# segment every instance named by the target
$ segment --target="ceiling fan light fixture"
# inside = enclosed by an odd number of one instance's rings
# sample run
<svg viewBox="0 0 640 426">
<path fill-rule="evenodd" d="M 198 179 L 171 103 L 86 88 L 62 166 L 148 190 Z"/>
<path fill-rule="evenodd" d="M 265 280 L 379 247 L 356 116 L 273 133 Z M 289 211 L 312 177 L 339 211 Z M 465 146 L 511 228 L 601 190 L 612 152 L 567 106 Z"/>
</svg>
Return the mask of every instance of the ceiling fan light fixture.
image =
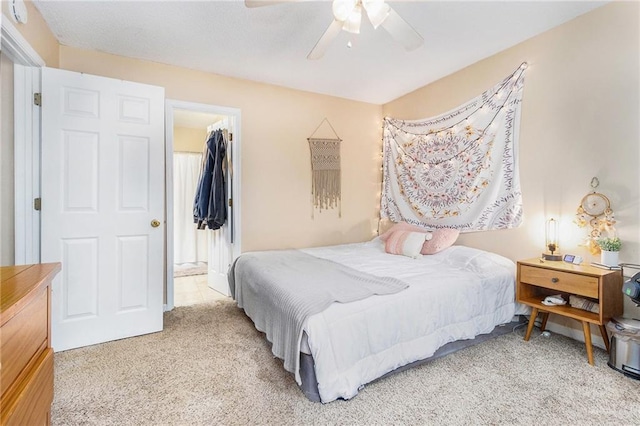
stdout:
<svg viewBox="0 0 640 426">
<path fill-rule="evenodd" d="M 352 13 L 356 7 L 358 0 L 334 0 L 332 4 L 332 11 L 334 16 L 336 20 L 343 22 L 347 20 Z"/>
<path fill-rule="evenodd" d="M 353 34 L 359 34 L 362 16 L 362 9 L 360 5 L 356 5 L 353 9 L 351 13 L 348 17 L 344 22 L 343 29 L 344 30 Z"/>
<path fill-rule="evenodd" d="M 390 12 L 390 6 L 383 1 L 385 0 L 363 0 L 362 3 L 367 13 L 369 20 L 374 28 L 377 29 L 385 20 L 389 16 Z"/>
<path fill-rule="evenodd" d="M 331 9 L 335 18 L 307 56 L 308 59 L 313 60 L 321 58 L 327 50 L 331 42 L 343 31 L 359 35 L 362 17 L 362 9 L 364 8 L 370 21 L 375 28 L 382 26 L 396 42 L 400 43 L 406 51 L 415 50 L 424 44 L 424 40 L 420 34 L 391 7 L 383 0 L 333 0 Z M 352 35 L 347 47 L 352 47 L 356 38 Z M 248 4 L 258 3 L 258 0 L 244 0 Z M 279 1 L 299 1 L 301 0 L 276 0 Z M 275 0 L 260 0 L 266 2 L 277 1 Z"/>
</svg>

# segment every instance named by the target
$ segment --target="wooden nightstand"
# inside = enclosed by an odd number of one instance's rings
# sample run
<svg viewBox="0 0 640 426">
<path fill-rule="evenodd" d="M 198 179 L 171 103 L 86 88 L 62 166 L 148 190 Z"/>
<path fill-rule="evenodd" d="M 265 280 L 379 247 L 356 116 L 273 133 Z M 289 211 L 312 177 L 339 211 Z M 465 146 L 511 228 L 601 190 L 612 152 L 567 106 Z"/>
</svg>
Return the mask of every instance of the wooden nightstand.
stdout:
<svg viewBox="0 0 640 426">
<path fill-rule="evenodd" d="M 622 315 L 623 309 L 623 300 L 621 290 L 623 280 L 621 271 L 606 270 L 586 265 L 575 265 L 561 261 L 542 261 L 538 258 L 517 261 L 517 285 L 516 289 L 517 301 L 532 307 L 532 312 L 524 340 L 529 340 L 538 313 L 542 313 L 542 319 L 541 330 L 545 329 L 549 313 L 556 314 L 575 319 L 582 322 L 589 364 L 594 365 L 590 328 L 589 323 L 595 324 L 599 327 L 608 352 L 610 344 L 605 325 L 612 317 Z M 576 295 L 599 304 L 599 313 L 595 313 L 585 310 L 571 307 L 568 303 L 570 295 Z M 541 303 L 546 296 L 560 294 L 567 300 L 567 305 L 557 306 L 548 306 Z"/>
</svg>

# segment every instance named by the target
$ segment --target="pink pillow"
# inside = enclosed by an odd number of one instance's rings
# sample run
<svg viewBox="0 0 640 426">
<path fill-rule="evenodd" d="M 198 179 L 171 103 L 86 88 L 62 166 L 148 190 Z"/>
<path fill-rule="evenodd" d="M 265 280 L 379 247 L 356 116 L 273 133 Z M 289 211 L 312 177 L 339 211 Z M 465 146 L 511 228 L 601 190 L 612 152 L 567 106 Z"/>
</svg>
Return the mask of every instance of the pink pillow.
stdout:
<svg viewBox="0 0 640 426">
<path fill-rule="evenodd" d="M 453 245 L 459 236 L 459 230 L 452 228 L 442 228 L 432 231 L 426 229 L 419 226 L 410 224 L 405 222 L 399 222 L 391 227 L 388 231 L 380 235 L 380 238 L 383 242 L 387 242 L 389 238 L 396 233 L 403 232 L 418 232 L 432 234 L 433 238 L 425 241 L 420 252 L 424 255 L 435 254 Z M 385 244 L 385 251 L 390 252 Z M 401 234 L 396 237 L 400 238 Z"/>
<path fill-rule="evenodd" d="M 429 232 L 429 230 L 419 226 L 410 224 L 406 222 L 399 222 L 394 225 L 384 233 L 380 235 L 380 239 L 385 243 L 390 236 L 390 235 L 396 231 L 422 232 L 424 233 Z"/>
<path fill-rule="evenodd" d="M 404 231 L 398 230 L 392 233 L 387 239 L 385 243 L 385 252 L 392 254 L 403 255 L 408 257 L 417 258 L 421 256 L 421 251 L 425 242 L 425 240 L 431 237 L 431 233 Z"/>
<path fill-rule="evenodd" d="M 454 244 L 457 239 L 459 235 L 459 230 L 451 228 L 442 228 L 434 230 L 432 233 L 434 237 L 429 240 L 424 242 L 421 250 L 421 254 L 426 255 L 434 254 L 439 252 L 449 247 Z"/>
</svg>

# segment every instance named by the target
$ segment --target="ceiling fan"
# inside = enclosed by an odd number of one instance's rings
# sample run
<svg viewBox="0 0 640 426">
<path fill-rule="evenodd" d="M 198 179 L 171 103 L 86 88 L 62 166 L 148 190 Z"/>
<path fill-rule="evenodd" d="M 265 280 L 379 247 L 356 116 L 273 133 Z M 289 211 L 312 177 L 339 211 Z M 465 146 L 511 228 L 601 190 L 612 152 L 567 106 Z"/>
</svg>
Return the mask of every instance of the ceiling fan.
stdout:
<svg viewBox="0 0 640 426">
<path fill-rule="evenodd" d="M 405 50 L 410 51 L 414 50 L 421 46 L 424 41 L 421 35 L 413 28 L 383 0 L 332 0 L 332 10 L 334 19 L 322 36 L 308 55 L 306 59 L 318 59 L 322 57 L 335 37 L 343 30 L 355 34 L 359 34 L 360 30 L 363 9 L 374 28 L 381 26 L 390 34 L 392 38 L 404 46 Z M 300 0 L 245 0 L 245 5 L 250 8 L 285 3 L 295 2 Z"/>
</svg>

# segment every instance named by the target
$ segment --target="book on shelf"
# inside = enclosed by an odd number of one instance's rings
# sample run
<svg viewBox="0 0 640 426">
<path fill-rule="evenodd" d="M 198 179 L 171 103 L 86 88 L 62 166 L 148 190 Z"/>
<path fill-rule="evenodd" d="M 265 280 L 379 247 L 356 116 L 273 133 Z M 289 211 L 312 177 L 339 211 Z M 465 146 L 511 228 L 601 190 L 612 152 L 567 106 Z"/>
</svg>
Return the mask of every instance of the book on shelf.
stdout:
<svg viewBox="0 0 640 426">
<path fill-rule="evenodd" d="M 622 269 L 621 266 L 617 265 L 607 265 L 602 263 L 596 262 L 591 262 L 591 266 L 592 266 L 603 269 L 612 270 L 620 270 Z"/>
</svg>

